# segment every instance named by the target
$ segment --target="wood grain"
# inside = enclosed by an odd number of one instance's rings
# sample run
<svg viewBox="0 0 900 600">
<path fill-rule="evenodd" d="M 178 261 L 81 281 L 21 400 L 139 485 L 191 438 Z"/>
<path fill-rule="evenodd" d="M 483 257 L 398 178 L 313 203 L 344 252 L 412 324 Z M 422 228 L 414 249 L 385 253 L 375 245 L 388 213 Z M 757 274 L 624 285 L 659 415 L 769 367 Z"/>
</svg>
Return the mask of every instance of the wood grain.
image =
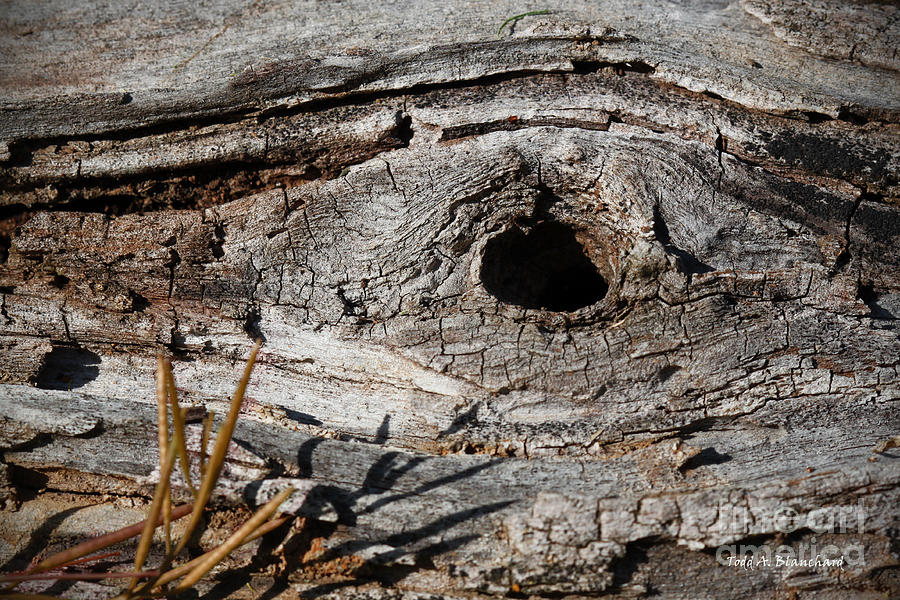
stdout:
<svg viewBox="0 0 900 600">
<path fill-rule="evenodd" d="M 147 497 L 157 463 L 153 375 L 158 351 L 170 353 L 182 402 L 222 414 L 253 339 L 264 338 L 219 497 L 223 515 L 264 501 L 288 479 L 307 493 L 294 509 L 307 528 L 287 541 L 278 574 L 245 554 L 200 593 L 244 597 L 246 581 L 276 597 L 408 597 L 593 596 L 880 597 L 897 592 L 898 473 L 895 450 L 871 451 L 900 428 L 900 245 L 900 132 L 895 7 L 885 4 L 743 2 L 570 3 L 497 29 L 511 15 L 548 7 L 513 4 L 216 3 L 143 3 L 139 6 L 12 3 L 2 17 L 0 81 L 0 442 L 6 508 L 0 517 L 19 537 L 59 526 L 82 499 Z M 834 544 L 865 556 L 846 570 L 783 568 L 749 572 L 720 565 L 715 554 L 728 544 Z M 5 541 L 0 557 L 10 569 L 27 560 L 28 541 Z M 844 531 L 815 531 L 810 515 L 842 515 Z M 808 524 L 794 532 L 772 517 L 787 510 Z M 62 590 L 73 597 L 97 595 L 96 583 Z"/>
</svg>

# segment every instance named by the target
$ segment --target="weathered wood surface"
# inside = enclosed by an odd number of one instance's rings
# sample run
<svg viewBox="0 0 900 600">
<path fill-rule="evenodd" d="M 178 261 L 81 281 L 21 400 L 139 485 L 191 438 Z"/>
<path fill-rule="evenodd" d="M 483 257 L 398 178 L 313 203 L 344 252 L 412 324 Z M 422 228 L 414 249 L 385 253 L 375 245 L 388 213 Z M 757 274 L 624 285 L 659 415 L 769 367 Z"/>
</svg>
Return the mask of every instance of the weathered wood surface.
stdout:
<svg viewBox="0 0 900 600">
<path fill-rule="evenodd" d="M 271 595 L 390 597 L 534 594 L 770 597 L 774 594 L 879 597 L 897 592 L 900 479 L 896 450 L 871 451 L 900 430 L 900 243 L 900 92 L 897 69 L 898 9 L 888 4 L 746 2 L 573 4 L 496 29 L 509 16 L 547 6 L 442 4 L 380 8 L 351 3 L 197 3 L 10 5 L 3 15 L 0 126 L 0 261 L 0 396 L 9 530 L 33 537 L 48 509 L 116 493 L 110 523 L 146 490 L 155 463 L 154 370 L 158 350 L 175 354 L 175 381 L 186 400 L 221 413 L 252 338 L 265 338 L 240 430 L 227 502 L 255 501 L 260 479 L 309 478 L 309 496 L 296 508 L 311 532 L 286 547 L 280 576 L 264 575 L 254 562 L 207 592 L 213 598 L 252 579 Z M 790 568 L 744 571 L 716 564 L 716 550 L 725 544 L 784 542 L 799 548 L 832 543 L 864 549 L 865 560 L 843 572 Z M 788 509 L 804 517 L 823 509 L 847 516 L 848 533 L 786 532 L 771 516 Z M 9 538 L 2 552 L 8 565 L 28 559 L 28 543 Z M 97 593 L 88 585 L 66 593 Z"/>
</svg>

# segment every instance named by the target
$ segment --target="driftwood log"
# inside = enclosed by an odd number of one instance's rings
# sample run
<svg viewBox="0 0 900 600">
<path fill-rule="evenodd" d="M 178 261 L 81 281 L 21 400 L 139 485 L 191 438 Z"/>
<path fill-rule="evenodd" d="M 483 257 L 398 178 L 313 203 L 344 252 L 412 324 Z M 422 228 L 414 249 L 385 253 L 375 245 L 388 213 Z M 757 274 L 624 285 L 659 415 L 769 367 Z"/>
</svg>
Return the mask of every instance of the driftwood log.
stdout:
<svg viewBox="0 0 900 600">
<path fill-rule="evenodd" d="M 446 597 L 879 598 L 900 595 L 900 334 L 900 56 L 900 11 L 894 3 L 784 0 L 518 3 L 217 2 L 60 2 L 4 4 L 0 37 L 0 405 L 2 569 L 20 569 L 40 552 L 141 519 L 157 462 L 153 379 L 157 352 L 172 354 L 183 401 L 222 414 L 253 339 L 265 340 L 239 426 L 221 512 L 202 545 L 256 501 L 264 481 L 280 478 L 308 479 L 296 529 L 282 544 L 240 554 L 199 592 L 206 597 Z M 729 565 L 725 557 L 742 545 L 843 557 L 842 565 Z M 53 583 L 51 593 L 94 598 L 107 587 Z"/>
</svg>

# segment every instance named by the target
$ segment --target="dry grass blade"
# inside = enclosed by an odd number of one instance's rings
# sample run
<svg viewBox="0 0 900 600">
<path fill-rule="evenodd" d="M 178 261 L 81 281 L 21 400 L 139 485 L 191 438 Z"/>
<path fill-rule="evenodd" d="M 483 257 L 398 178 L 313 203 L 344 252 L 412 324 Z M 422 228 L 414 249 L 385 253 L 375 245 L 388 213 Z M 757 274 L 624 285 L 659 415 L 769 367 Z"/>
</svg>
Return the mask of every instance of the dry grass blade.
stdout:
<svg viewBox="0 0 900 600">
<path fill-rule="evenodd" d="M 157 358 L 158 360 L 156 385 L 158 416 L 158 440 L 160 469 L 162 469 L 167 452 L 168 442 L 167 400 L 166 393 L 165 360 L 161 353 Z"/>
<path fill-rule="evenodd" d="M 49 557 L 30 570 L 25 574 L 36 574 L 69 564 L 85 556 L 131 538 L 142 532 L 152 520 L 147 520 L 89 540 Z M 175 520 L 190 513 L 192 509 L 192 504 L 185 504 L 174 509 L 172 515 Z M 157 528 L 161 523 L 157 520 Z"/>
<path fill-rule="evenodd" d="M 193 585 L 228 554 L 243 543 L 244 539 L 252 534 L 271 517 L 282 503 L 294 492 L 294 488 L 289 487 L 278 494 L 257 511 L 248 521 L 237 530 L 220 546 L 211 552 L 206 558 L 193 568 L 175 588 L 175 592 L 184 591 Z"/>
<path fill-rule="evenodd" d="M 162 471 L 168 448 L 168 429 L 165 366 L 165 359 L 160 353 L 157 358 L 157 372 L 156 387 L 158 411 L 158 440 L 160 471 Z M 171 498 L 168 493 L 165 498 L 163 510 L 166 547 L 167 555 L 171 550 Z"/>
<path fill-rule="evenodd" d="M 95 580 L 125 578 L 130 578 L 134 579 L 154 577 L 158 575 L 158 571 L 144 571 L 142 572 L 119 572 L 97 573 L 90 572 L 76 573 L 54 573 L 30 575 L 28 574 L 4 576 L 4 579 L 14 581 L 57 580 Z M 0 595 L 0 599 L 8 596 Z"/>
<path fill-rule="evenodd" d="M 210 556 L 214 550 L 197 557 L 186 563 L 168 571 L 161 576 L 156 583 L 156 585 L 164 585 L 173 581 L 191 571 L 198 565 Z M 281 517 L 269 521 L 260 526 L 252 533 L 243 539 L 239 545 L 246 544 L 276 529 L 294 517 Z"/>
<path fill-rule="evenodd" d="M 173 417 L 174 441 L 179 455 L 182 472 L 185 478 L 186 483 L 192 494 L 196 497 L 196 491 L 191 482 L 189 457 L 187 451 L 185 437 L 185 423 L 184 416 L 178 402 L 177 393 L 171 367 L 171 362 L 167 359 L 163 359 L 165 381 L 172 410 Z"/>
<path fill-rule="evenodd" d="M 208 456 L 207 452 L 209 439 L 214 415 L 214 411 L 209 411 L 203 419 L 200 454 L 200 467 L 201 477 L 206 471 L 206 464 Z"/>
<path fill-rule="evenodd" d="M 163 500 L 168 494 L 170 478 L 176 454 L 170 444 L 164 465 L 161 471 L 151 506 L 149 517 L 146 522 L 139 541 L 135 559 L 135 571 L 140 571 L 149 552 L 154 530 L 154 524 L 159 521 L 163 507 Z M 134 579 L 132 586 L 136 583 Z"/>
<path fill-rule="evenodd" d="M 75 565 L 87 563 L 92 562 L 106 558 L 117 556 L 121 554 L 121 552 L 115 551 L 86 557 L 70 561 L 59 566 L 61 568 L 66 567 L 70 567 Z"/>
<path fill-rule="evenodd" d="M 164 527 L 165 549 L 167 555 L 171 553 L 172 547 L 171 530 L 172 512 L 171 499 L 169 495 L 167 494 L 163 501 L 163 508 L 162 510 Z"/>
<path fill-rule="evenodd" d="M 233 395 L 229 411 L 221 429 L 217 435 L 215 444 L 194 503 L 194 509 L 185 532 L 175 550 L 175 554 L 181 551 L 187 544 L 199 522 L 203 511 L 221 472 L 239 413 L 243 398 L 261 342 L 257 341 L 252 350 L 241 379 Z"/>
<path fill-rule="evenodd" d="M 288 515 L 290 516 L 281 517 L 270 520 L 259 527 L 242 541 L 242 545 L 248 543 L 276 529 L 292 519 L 294 515 Z"/>
<path fill-rule="evenodd" d="M 284 490 L 263 506 L 219 547 L 174 569 L 169 568 L 175 557 L 191 539 L 221 474 L 244 396 L 261 343 L 257 342 L 252 349 L 240 381 L 232 398 L 228 414 L 217 436 L 211 453 L 206 456 L 213 416 L 210 412 L 204 420 L 200 463 L 202 477 L 199 490 L 194 490 L 190 480 L 190 465 L 185 440 L 185 410 L 179 406 L 170 361 L 159 355 L 156 388 L 158 405 L 159 481 L 156 486 L 148 518 L 144 521 L 109 534 L 92 539 L 50 557 L 28 571 L 0 577 L 0 581 L 10 582 L 8 587 L 0 592 L 0 600 L 6 598 L 39 599 L 51 597 L 46 595 L 15 593 L 11 591 L 20 581 L 61 579 L 70 580 L 132 579 L 130 585 L 115 598 L 123 599 L 148 598 L 168 594 L 165 586 L 176 579 L 184 577 L 173 592 L 181 592 L 191 587 L 236 548 L 285 524 L 293 517 L 270 518 L 294 491 L 293 487 Z M 102 573 L 45 573 L 51 569 L 98 560 L 118 553 L 87 556 L 109 546 L 140 534 L 134 560 L 134 571 Z M 170 491 L 171 479 L 176 459 L 180 459 L 187 483 L 195 497 L 195 502 L 172 509 Z M 155 570 L 142 571 L 150 550 L 154 530 L 161 524 L 165 526 L 166 553 L 161 565 Z M 176 548 L 172 548 L 170 522 L 190 514 L 191 518 Z M 173 429 L 169 438 L 168 413 L 171 406 Z"/>
<path fill-rule="evenodd" d="M 5 594 L 1 597 L 5 600 L 61 600 L 61 598 L 59 597 L 42 594 L 16 593 L 12 593 L 10 594 Z"/>
</svg>

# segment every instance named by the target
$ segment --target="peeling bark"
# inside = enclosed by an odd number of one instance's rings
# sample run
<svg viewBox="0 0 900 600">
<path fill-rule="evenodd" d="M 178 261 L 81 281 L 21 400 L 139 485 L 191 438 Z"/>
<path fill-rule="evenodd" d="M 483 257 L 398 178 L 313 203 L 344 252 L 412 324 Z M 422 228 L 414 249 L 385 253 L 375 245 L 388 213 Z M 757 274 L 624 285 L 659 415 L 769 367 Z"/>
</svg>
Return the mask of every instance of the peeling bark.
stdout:
<svg viewBox="0 0 900 600">
<path fill-rule="evenodd" d="M 890 443 L 900 427 L 900 245 L 900 134 L 895 7 L 885 4 L 771 3 L 746 0 L 689 6 L 575 3 L 495 29 L 523 6 L 442 4 L 387 12 L 369 5 L 219 4 L 215 7 L 145 4 L 134 10 L 89 3 L 76 14 L 22 3 L 6 13 L 0 46 L 15 59 L 0 68 L 0 294 L 0 440 L 7 530 L 60 543 L 79 536 L 75 508 L 107 501 L 110 525 L 147 495 L 157 461 L 153 374 L 159 350 L 175 355 L 175 376 L 183 401 L 221 414 L 251 339 L 266 340 L 246 400 L 210 540 L 279 479 L 302 479 L 305 496 L 290 509 L 302 519 L 282 544 L 244 552 L 200 592 L 212 597 L 249 595 L 245 582 L 274 596 L 390 598 L 544 596 L 839 597 L 897 593 L 900 472 Z M 722 566 L 723 547 L 786 545 L 800 551 L 836 545 L 846 554 L 845 570 L 782 566 L 752 570 Z M 20 568 L 35 544 L 9 539 L 0 550 L 4 568 Z M 57 592 L 90 598 L 106 588 L 81 584 Z"/>
</svg>

